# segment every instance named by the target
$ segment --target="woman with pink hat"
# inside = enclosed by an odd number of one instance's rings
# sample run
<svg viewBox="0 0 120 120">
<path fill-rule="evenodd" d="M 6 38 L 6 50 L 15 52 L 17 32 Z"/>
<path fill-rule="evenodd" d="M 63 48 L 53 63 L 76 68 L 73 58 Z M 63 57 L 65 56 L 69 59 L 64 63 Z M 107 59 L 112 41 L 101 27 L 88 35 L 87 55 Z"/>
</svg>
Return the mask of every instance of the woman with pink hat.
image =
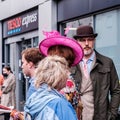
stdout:
<svg viewBox="0 0 120 120">
<path fill-rule="evenodd" d="M 57 55 L 63 57 L 67 60 L 69 68 L 78 64 L 81 60 L 83 56 L 83 51 L 80 45 L 73 39 L 63 36 L 61 36 L 59 32 L 55 31 L 51 31 L 53 32 L 43 32 L 43 33 L 46 37 L 39 45 L 40 52 L 44 54 L 46 56 L 52 55 L 51 56 Z M 77 94 L 76 86 L 75 85 L 74 81 L 71 76 L 70 74 L 69 78 L 66 83 L 66 87 L 64 88 L 60 91 L 67 99 L 73 106 L 78 114 L 78 119 L 80 116 L 80 112 L 78 112 L 77 106 L 79 106 L 81 112 L 82 106 L 80 102 L 79 97 Z"/>
<path fill-rule="evenodd" d="M 58 31 L 53 31 L 51 32 L 43 32 L 43 33 L 46 37 L 45 39 L 40 42 L 39 47 L 39 48 L 41 52 L 42 53 L 46 56 L 51 55 L 58 55 L 62 57 L 65 57 L 69 64 L 69 67 L 77 65 L 81 60 L 83 57 L 83 51 L 82 47 L 77 43 L 79 42 L 76 42 L 76 40 L 63 36 L 62 37 Z"/>
</svg>

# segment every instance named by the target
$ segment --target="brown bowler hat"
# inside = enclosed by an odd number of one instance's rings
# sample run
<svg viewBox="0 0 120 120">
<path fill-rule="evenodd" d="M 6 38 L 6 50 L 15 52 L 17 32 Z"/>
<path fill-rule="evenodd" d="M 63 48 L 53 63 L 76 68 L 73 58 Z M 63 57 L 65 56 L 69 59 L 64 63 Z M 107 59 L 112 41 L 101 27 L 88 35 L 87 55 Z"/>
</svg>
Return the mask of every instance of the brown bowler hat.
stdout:
<svg viewBox="0 0 120 120">
<path fill-rule="evenodd" d="M 87 26 L 82 26 L 78 27 L 76 33 L 78 35 L 73 36 L 75 39 L 83 37 L 95 37 L 99 34 L 93 32 L 93 28 L 91 26 L 85 25 Z"/>
</svg>

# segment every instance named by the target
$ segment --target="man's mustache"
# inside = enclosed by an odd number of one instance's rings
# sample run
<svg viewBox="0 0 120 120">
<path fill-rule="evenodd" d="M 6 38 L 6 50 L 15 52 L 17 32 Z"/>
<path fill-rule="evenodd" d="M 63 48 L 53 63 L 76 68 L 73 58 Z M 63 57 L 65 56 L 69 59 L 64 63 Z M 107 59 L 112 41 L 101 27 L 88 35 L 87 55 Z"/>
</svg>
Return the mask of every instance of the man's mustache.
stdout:
<svg viewBox="0 0 120 120">
<path fill-rule="evenodd" d="M 85 47 L 83 48 L 85 49 L 91 49 L 91 47 L 87 47 L 89 46 Z"/>
</svg>

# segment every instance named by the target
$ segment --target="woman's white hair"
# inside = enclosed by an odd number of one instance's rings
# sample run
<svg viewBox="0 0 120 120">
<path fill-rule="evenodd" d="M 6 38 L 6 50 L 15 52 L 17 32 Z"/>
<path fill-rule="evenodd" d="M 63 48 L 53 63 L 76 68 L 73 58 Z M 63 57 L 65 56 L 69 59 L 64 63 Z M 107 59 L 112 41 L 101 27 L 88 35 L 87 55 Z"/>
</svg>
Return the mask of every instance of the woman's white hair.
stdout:
<svg viewBox="0 0 120 120">
<path fill-rule="evenodd" d="M 38 87 L 42 84 L 44 83 L 48 84 L 51 88 L 56 88 L 54 89 L 60 90 L 64 87 L 66 86 L 66 81 L 69 75 L 68 76 L 68 72 L 69 70 L 67 60 L 66 62 L 65 58 L 55 55 L 53 56 L 48 56 L 43 59 L 43 61 L 42 59 L 38 65 L 38 68 L 36 70 L 35 77 L 36 79 L 35 86 Z"/>
</svg>

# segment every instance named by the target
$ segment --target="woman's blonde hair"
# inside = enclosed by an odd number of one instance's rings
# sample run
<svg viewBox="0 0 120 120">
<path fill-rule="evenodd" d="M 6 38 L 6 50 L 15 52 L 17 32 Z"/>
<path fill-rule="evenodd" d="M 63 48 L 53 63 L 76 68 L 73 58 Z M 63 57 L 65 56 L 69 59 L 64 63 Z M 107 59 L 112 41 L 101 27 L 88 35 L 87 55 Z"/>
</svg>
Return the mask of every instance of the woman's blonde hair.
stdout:
<svg viewBox="0 0 120 120">
<path fill-rule="evenodd" d="M 66 81 L 68 77 L 68 73 L 69 69 L 68 67 L 68 63 L 65 59 L 65 58 L 59 56 L 53 55 L 55 56 L 48 56 L 41 61 L 40 62 L 38 65 L 38 68 L 36 70 L 35 77 L 36 79 L 35 86 L 38 87 L 42 84 L 44 83 L 48 84 L 51 88 L 56 88 L 54 89 L 60 90 L 64 87 L 66 86 Z"/>
</svg>

